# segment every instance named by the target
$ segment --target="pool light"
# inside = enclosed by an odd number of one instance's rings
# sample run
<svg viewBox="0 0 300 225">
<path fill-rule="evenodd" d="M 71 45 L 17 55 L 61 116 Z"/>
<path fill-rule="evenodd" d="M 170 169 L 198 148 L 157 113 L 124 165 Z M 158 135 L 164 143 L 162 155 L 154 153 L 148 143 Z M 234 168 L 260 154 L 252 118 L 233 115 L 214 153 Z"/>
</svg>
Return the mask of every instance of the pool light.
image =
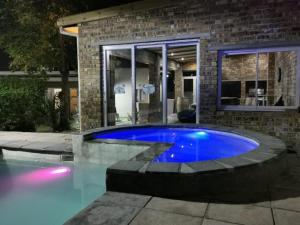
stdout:
<svg viewBox="0 0 300 225">
<path fill-rule="evenodd" d="M 58 167 L 40 168 L 39 169 L 27 172 L 23 174 L 21 174 L 15 178 L 15 183 L 19 183 L 22 187 L 24 185 L 33 186 L 40 185 L 46 183 L 52 182 L 58 179 L 60 179 L 67 176 L 71 173 L 71 168 L 62 166 Z"/>
<path fill-rule="evenodd" d="M 207 133 L 203 131 L 199 131 L 195 133 L 199 136 L 203 136 L 207 135 Z"/>
<path fill-rule="evenodd" d="M 70 171 L 70 169 L 66 167 L 61 167 L 63 168 L 52 169 L 54 170 L 50 171 L 50 174 L 62 174 L 66 173 Z"/>
</svg>

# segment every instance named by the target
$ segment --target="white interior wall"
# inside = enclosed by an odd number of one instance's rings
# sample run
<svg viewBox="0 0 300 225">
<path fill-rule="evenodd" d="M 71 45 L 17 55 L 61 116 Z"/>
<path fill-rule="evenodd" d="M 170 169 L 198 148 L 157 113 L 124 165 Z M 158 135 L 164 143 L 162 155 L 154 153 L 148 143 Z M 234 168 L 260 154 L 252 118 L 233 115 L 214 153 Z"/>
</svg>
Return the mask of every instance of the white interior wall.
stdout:
<svg viewBox="0 0 300 225">
<path fill-rule="evenodd" d="M 125 94 L 116 94 L 115 97 L 116 110 L 120 117 L 126 117 L 131 114 L 132 110 L 132 95 L 131 74 L 131 69 L 129 68 L 116 68 L 115 71 L 115 85 L 125 85 Z M 144 84 L 148 84 L 149 82 L 149 69 L 147 68 L 137 68 L 136 71 L 136 83 L 137 89 L 141 89 Z"/>
</svg>

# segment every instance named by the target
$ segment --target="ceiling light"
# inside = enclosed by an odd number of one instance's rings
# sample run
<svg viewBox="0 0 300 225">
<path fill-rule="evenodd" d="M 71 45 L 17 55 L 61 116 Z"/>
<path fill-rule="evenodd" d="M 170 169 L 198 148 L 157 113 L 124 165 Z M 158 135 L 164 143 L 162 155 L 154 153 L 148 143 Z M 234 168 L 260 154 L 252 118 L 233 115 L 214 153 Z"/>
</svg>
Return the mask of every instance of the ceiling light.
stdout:
<svg viewBox="0 0 300 225">
<path fill-rule="evenodd" d="M 182 56 L 181 61 L 184 61 L 184 58 Z"/>
</svg>

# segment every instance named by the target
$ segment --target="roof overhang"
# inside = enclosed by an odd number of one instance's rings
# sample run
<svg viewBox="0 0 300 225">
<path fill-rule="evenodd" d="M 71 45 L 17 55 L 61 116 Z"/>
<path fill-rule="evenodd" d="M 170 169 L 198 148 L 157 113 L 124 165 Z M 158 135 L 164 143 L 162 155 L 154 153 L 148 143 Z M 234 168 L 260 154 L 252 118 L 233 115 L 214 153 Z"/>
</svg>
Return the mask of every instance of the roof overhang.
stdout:
<svg viewBox="0 0 300 225">
<path fill-rule="evenodd" d="M 60 27 L 60 33 L 65 35 L 70 36 L 77 37 L 78 35 L 79 29 L 77 25 L 76 26 L 62 27 Z"/>
</svg>

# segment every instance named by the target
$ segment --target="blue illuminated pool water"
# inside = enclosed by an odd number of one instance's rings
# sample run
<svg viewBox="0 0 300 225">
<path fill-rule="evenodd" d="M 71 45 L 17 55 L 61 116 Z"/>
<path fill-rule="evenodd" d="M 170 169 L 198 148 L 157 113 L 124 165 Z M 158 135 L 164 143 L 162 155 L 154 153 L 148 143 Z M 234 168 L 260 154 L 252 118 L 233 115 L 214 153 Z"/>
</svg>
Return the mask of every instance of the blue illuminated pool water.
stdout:
<svg viewBox="0 0 300 225">
<path fill-rule="evenodd" d="M 258 143 L 248 138 L 242 137 L 242 136 L 230 133 L 211 130 L 207 129 L 185 128 L 155 127 L 143 127 L 141 128 L 137 128 L 119 129 L 95 134 L 93 138 L 100 139 L 109 139 L 126 140 L 139 141 L 152 142 L 169 143 L 173 144 L 170 148 L 154 159 L 154 162 L 189 162 L 211 160 L 233 157 L 253 150 L 258 147 Z"/>
</svg>

